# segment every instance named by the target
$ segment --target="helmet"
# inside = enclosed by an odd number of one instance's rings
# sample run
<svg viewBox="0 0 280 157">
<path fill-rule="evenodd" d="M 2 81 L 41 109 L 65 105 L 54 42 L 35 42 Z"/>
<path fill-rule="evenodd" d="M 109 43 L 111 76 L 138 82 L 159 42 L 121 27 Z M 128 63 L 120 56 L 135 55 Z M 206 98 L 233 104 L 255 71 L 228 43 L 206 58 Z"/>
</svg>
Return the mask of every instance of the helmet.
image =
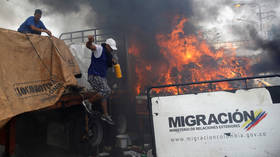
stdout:
<svg viewBox="0 0 280 157">
<path fill-rule="evenodd" d="M 110 38 L 108 38 L 105 43 L 109 45 L 113 50 L 117 50 L 116 43 L 116 41 L 114 39 Z"/>
</svg>

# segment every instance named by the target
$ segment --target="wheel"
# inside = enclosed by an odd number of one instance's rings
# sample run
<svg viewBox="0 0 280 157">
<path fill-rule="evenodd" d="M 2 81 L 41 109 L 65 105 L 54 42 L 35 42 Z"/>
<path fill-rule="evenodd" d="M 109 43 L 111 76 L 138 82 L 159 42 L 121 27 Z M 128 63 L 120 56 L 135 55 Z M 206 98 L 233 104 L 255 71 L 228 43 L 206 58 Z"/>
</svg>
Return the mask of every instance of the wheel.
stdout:
<svg viewBox="0 0 280 157">
<path fill-rule="evenodd" d="M 102 125 L 99 120 L 95 118 L 91 118 L 88 122 L 88 128 L 89 132 L 86 131 L 86 122 L 85 117 L 87 116 L 85 112 L 84 111 L 80 111 L 80 113 L 74 114 L 73 112 L 71 120 L 69 120 L 71 124 L 69 128 L 70 134 L 69 138 L 70 140 L 70 151 L 77 154 L 81 154 L 87 156 L 91 155 L 94 151 L 94 147 L 101 143 L 101 142 L 103 138 L 103 129 Z"/>
<path fill-rule="evenodd" d="M 96 119 L 90 120 L 89 121 L 89 130 L 88 134 L 89 138 L 89 142 L 92 147 L 98 146 L 102 141 L 103 137 L 103 127 L 100 121 L 101 120 L 94 118 Z"/>
</svg>

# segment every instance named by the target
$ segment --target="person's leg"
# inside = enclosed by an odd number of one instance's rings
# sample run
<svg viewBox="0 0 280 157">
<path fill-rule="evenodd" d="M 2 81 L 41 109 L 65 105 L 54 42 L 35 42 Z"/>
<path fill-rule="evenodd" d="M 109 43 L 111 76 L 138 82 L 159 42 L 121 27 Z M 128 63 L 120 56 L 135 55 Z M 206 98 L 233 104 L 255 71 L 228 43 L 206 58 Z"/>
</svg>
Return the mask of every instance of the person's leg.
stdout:
<svg viewBox="0 0 280 157">
<path fill-rule="evenodd" d="M 110 124 L 114 124 L 114 123 L 111 118 L 108 112 L 108 106 L 107 99 L 110 95 L 111 94 L 111 90 L 107 83 L 107 79 L 99 76 L 94 76 L 90 75 L 88 80 L 92 87 L 94 91 L 95 91 L 99 94 L 96 96 L 100 96 L 102 98 L 101 102 L 101 106 L 103 111 L 103 115 L 102 115 L 101 119 L 109 123 Z M 92 97 L 88 99 L 92 102 L 95 100 L 97 100 L 93 97 Z"/>
<path fill-rule="evenodd" d="M 106 98 L 102 98 L 101 103 L 103 111 L 105 116 L 109 116 L 108 112 L 107 99 Z"/>
<path fill-rule="evenodd" d="M 110 124 L 114 125 L 114 123 L 111 117 L 108 112 L 108 104 L 107 99 L 110 95 L 111 94 L 111 90 L 109 86 L 108 85 L 106 78 L 101 78 L 100 76 L 100 80 L 102 83 L 100 93 L 102 93 L 103 97 L 102 101 L 101 102 L 102 107 L 103 111 L 103 117 L 102 115 L 101 119 L 104 120 Z"/>
<path fill-rule="evenodd" d="M 88 82 L 89 82 L 91 86 L 93 91 L 97 92 L 97 94 L 95 95 L 91 95 L 86 99 L 82 101 L 82 103 L 85 107 L 88 112 L 91 113 L 92 108 L 92 104 L 98 99 L 103 97 L 102 93 L 99 92 L 100 86 L 101 83 L 100 83 L 99 79 L 96 78 L 96 76 L 90 75 L 88 77 Z"/>
<path fill-rule="evenodd" d="M 96 100 L 103 99 L 103 96 L 99 93 L 94 94 L 96 95 L 90 95 L 88 98 L 88 100 L 92 103 L 94 103 Z"/>
<path fill-rule="evenodd" d="M 108 116 L 109 115 L 108 110 L 108 104 L 107 99 L 110 95 L 111 94 L 111 90 L 107 82 L 106 78 L 102 78 L 102 85 L 103 83 L 102 91 L 104 98 L 103 97 L 101 104 L 102 102 L 102 106 L 104 114 L 104 115 Z"/>
</svg>

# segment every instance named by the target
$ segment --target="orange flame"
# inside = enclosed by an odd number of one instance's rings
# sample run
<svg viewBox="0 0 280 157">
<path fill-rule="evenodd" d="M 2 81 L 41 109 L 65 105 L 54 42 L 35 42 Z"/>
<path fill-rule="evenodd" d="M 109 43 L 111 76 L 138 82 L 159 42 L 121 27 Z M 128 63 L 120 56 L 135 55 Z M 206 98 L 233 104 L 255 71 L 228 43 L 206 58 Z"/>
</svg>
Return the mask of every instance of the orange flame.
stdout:
<svg viewBox="0 0 280 157">
<path fill-rule="evenodd" d="M 152 70 L 152 66 L 150 65 L 149 65 L 145 67 L 147 71 L 151 71 Z"/>
<path fill-rule="evenodd" d="M 160 51 L 166 63 L 159 66 L 151 63 L 146 64 L 144 59 L 138 59 L 139 64 L 136 65 L 136 73 L 138 77 L 137 82 L 137 95 L 147 86 L 163 84 L 174 84 L 191 82 L 195 82 L 228 78 L 246 77 L 250 68 L 249 63 L 249 59 L 244 57 L 236 57 L 234 48 L 228 49 L 231 51 L 226 53 L 223 49 L 213 50 L 207 43 L 207 42 L 193 35 L 186 35 L 183 29 L 185 24 L 188 20 L 186 18 L 182 18 L 172 31 L 170 34 L 158 34 L 156 37 L 158 46 L 160 47 Z M 129 53 L 134 55 L 136 58 L 139 57 L 139 50 L 136 45 L 132 45 L 129 49 Z M 228 83 L 219 83 L 214 85 L 216 89 L 230 89 L 231 85 Z M 178 89 L 175 87 L 166 89 L 166 92 L 177 94 L 182 89 Z M 205 84 L 201 85 L 194 85 L 190 88 L 198 88 L 209 89 L 208 85 Z M 153 80 L 144 79 L 143 76 L 148 76 L 150 75 L 154 75 Z M 157 89 L 156 92 L 160 92 L 160 89 Z M 143 67 L 140 65 L 148 65 Z M 153 67 L 157 66 L 157 68 Z"/>
<path fill-rule="evenodd" d="M 139 50 L 136 46 L 137 45 L 130 45 L 132 46 L 128 49 L 128 53 L 131 54 L 136 55 L 134 56 L 139 56 L 140 51 Z"/>
</svg>

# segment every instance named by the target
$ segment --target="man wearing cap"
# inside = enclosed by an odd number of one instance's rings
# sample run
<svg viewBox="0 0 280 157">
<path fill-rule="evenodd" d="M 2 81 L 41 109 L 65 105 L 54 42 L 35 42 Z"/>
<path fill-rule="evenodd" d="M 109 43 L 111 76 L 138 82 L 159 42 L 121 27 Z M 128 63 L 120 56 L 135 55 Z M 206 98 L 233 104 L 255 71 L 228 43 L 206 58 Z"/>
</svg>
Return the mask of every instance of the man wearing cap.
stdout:
<svg viewBox="0 0 280 157">
<path fill-rule="evenodd" d="M 104 114 L 102 115 L 101 119 L 113 125 L 114 123 L 111 117 L 108 113 L 107 104 L 107 99 L 110 95 L 111 94 L 111 90 L 107 82 L 106 75 L 107 69 L 113 65 L 114 64 L 116 64 L 116 60 L 112 57 L 112 52 L 117 49 L 115 40 L 111 38 L 107 39 L 106 42 L 101 44 L 102 45 L 93 44 L 91 43 L 95 40 L 91 34 L 89 37 L 88 35 L 88 42 L 86 43 L 86 47 L 90 49 L 92 51 L 91 62 L 91 63 L 88 69 L 88 81 L 92 87 L 94 91 L 96 91 L 102 98 L 102 99 L 101 103 Z M 95 98 L 90 98 L 88 99 L 83 101 L 83 105 L 86 106 L 87 109 L 90 113 L 91 104 L 94 100 L 93 99 Z"/>
<path fill-rule="evenodd" d="M 52 36 L 52 33 L 47 29 L 46 28 L 42 21 L 40 19 L 42 15 L 42 11 L 40 9 L 36 9 L 34 15 L 35 16 L 31 16 L 24 21 L 24 23 L 22 23 L 18 29 L 18 32 L 24 33 L 28 33 L 37 34 L 41 35 L 41 32 L 45 32 L 46 33 L 50 36 Z"/>
</svg>

